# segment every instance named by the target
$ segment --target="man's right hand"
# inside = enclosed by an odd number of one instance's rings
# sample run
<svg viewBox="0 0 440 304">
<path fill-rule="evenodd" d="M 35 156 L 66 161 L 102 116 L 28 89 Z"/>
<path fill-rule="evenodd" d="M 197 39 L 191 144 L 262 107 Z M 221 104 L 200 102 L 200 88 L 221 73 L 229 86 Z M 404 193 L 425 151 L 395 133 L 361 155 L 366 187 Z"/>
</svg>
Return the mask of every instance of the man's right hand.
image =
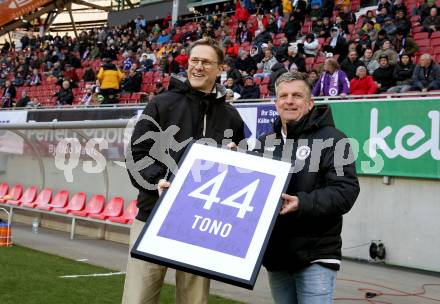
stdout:
<svg viewBox="0 0 440 304">
<path fill-rule="evenodd" d="M 166 180 L 164 179 L 160 179 L 162 180 L 159 180 L 157 187 L 158 193 L 160 197 L 162 193 L 165 189 L 170 187 L 170 183 Z"/>
</svg>

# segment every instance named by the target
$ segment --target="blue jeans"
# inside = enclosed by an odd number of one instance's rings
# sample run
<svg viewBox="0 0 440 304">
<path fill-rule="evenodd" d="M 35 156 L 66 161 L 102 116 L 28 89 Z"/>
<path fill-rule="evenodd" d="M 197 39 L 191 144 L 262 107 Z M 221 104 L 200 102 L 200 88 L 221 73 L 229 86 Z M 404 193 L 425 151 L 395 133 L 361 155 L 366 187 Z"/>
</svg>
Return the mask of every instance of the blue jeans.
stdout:
<svg viewBox="0 0 440 304">
<path fill-rule="evenodd" d="M 312 265 L 300 271 L 294 273 L 290 273 L 286 271 L 268 271 L 270 286 L 274 303 L 279 304 L 329 304 L 333 303 L 333 296 L 335 285 L 336 275 L 336 271 L 324 267 L 318 264 L 312 264 Z"/>
</svg>

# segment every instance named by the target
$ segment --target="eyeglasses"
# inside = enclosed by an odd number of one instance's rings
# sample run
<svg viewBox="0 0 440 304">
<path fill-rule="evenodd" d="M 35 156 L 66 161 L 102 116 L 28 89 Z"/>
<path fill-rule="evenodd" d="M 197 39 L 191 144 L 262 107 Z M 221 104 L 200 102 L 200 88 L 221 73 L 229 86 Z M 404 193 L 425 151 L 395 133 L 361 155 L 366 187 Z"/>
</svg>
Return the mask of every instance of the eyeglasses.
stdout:
<svg viewBox="0 0 440 304">
<path fill-rule="evenodd" d="M 194 67 L 201 63 L 204 68 L 211 68 L 213 65 L 218 63 L 218 62 L 200 58 L 190 58 L 189 61 L 189 65 L 193 66 Z"/>
</svg>

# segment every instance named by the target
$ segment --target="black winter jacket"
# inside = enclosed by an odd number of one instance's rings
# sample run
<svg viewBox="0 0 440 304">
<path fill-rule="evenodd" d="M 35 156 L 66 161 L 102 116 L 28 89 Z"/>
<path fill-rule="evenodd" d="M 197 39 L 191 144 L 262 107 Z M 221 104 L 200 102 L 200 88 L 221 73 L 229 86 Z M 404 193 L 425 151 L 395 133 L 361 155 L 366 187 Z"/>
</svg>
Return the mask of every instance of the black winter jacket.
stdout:
<svg viewBox="0 0 440 304">
<path fill-rule="evenodd" d="M 147 115 L 153 119 L 163 131 L 159 134 L 158 126 L 149 119 L 141 116 L 134 128 L 129 149 L 127 149 L 126 162 L 129 175 L 132 183 L 139 191 L 137 200 L 139 211 L 136 219 L 146 221 L 158 198 L 158 194 L 155 186 L 149 190 L 144 186 L 147 181 L 150 185 L 156 185 L 159 180 L 163 178 L 169 179 L 168 169 L 164 164 L 170 156 L 177 165 L 187 143 L 181 144 L 190 139 L 213 138 L 218 144 L 222 144 L 225 129 L 232 129 L 233 133 L 231 140 L 238 145 L 240 141 L 244 139 L 244 124 L 237 110 L 231 105 L 225 102 L 225 90 L 223 86 L 217 84 L 217 93 L 207 94 L 193 89 L 185 78 L 172 75 L 168 91 L 154 97 L 152 101 L 148 103 L 142 114 Z M 144 165 L 139 168 L 135 169 L 134 163 L 140 162 Z M 165 146 L 170 148 L 164 152 L 157 149 Z M 206 115 L 206 127 L 204 132 L 204 124 Z M 159 157 L 155 156 L 159 153 Z"/>
<path fill-rule="evenodd" d="M 275 64 L 274 64 L 272 68 L 271 67 L 272 72 L 270 75 L 270 81 L 268 87 L 268 88 L 272 95 L 275 95 L 275 83 L 276 81 L 280 76 L 288 71 L 284 66 L 282 63 L 277 63 Z"/>
<path fill-rule="evenodd" d="M 288 124 L 287 141 L 283 143 L 281 132 L 281 123 L 279 117 L 274 124 L 274 133 L 261 136 L 260 141 L 266 153 L 272 150 L 274 144 L 270 144 L 270 138 L 276 137 L 281 140 L 281 144 L 275 146 L 273 157 L 282 157 L 282 152 L 292 151 L 290 162 L 296 166 L 290 182 L 286 193 L 299 197 L 299 209 L 295 212 L 284 215 L 279 215 L 272 233 L 263 261 L 264 266 L 270 271 L 282 270 L 289 271 L 295 271 L 305 268 L 318 259 L 341 259 L 341 241 L 342 216 L 351 209 L 359 193 L 359 185 L 354 162 L 343 166 L 337 164 L 338 155 L 343 155 L 347 159 L 348 152 L 351 148 L 345 144 L 335 145 L 342 139 L 346 139 L 346 135 L 335 128 L 330 107 L 326 105 L 317 105 L 298 122 Z M 323 148 L 321 152 L 314 150 L 300 160 L 296 156 L 301 151 L 305 151 L 312 146 L 314 140 L 328 140 L 333 139 L 331 146 Z M 340 264 L 320 263 L 324 266 L 337 270 Z M 309 170 L 314 164 L 318 170 Z M 317 161 L 310 164 L 311 158 Z"/>
</svg>

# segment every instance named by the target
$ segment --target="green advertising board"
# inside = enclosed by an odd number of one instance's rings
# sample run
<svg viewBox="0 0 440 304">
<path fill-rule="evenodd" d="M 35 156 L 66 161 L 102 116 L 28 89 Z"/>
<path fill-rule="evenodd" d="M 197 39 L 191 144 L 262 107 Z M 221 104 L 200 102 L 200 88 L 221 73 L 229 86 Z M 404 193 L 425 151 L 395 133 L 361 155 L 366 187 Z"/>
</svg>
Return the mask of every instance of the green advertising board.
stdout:
<svg viewBox="0 0 440 304">
<path fill-rule="evenodd" d="M 357 164 L 358 174 L 397 176 L 440 179 L 440 100 L 435 99 L 429 100 L 422 100 L 403 100 L 364 102 L 354 102 L 331 103 L 332 110 L 336 126 L 350 137 L 358 149 Z"/>
</svg>

